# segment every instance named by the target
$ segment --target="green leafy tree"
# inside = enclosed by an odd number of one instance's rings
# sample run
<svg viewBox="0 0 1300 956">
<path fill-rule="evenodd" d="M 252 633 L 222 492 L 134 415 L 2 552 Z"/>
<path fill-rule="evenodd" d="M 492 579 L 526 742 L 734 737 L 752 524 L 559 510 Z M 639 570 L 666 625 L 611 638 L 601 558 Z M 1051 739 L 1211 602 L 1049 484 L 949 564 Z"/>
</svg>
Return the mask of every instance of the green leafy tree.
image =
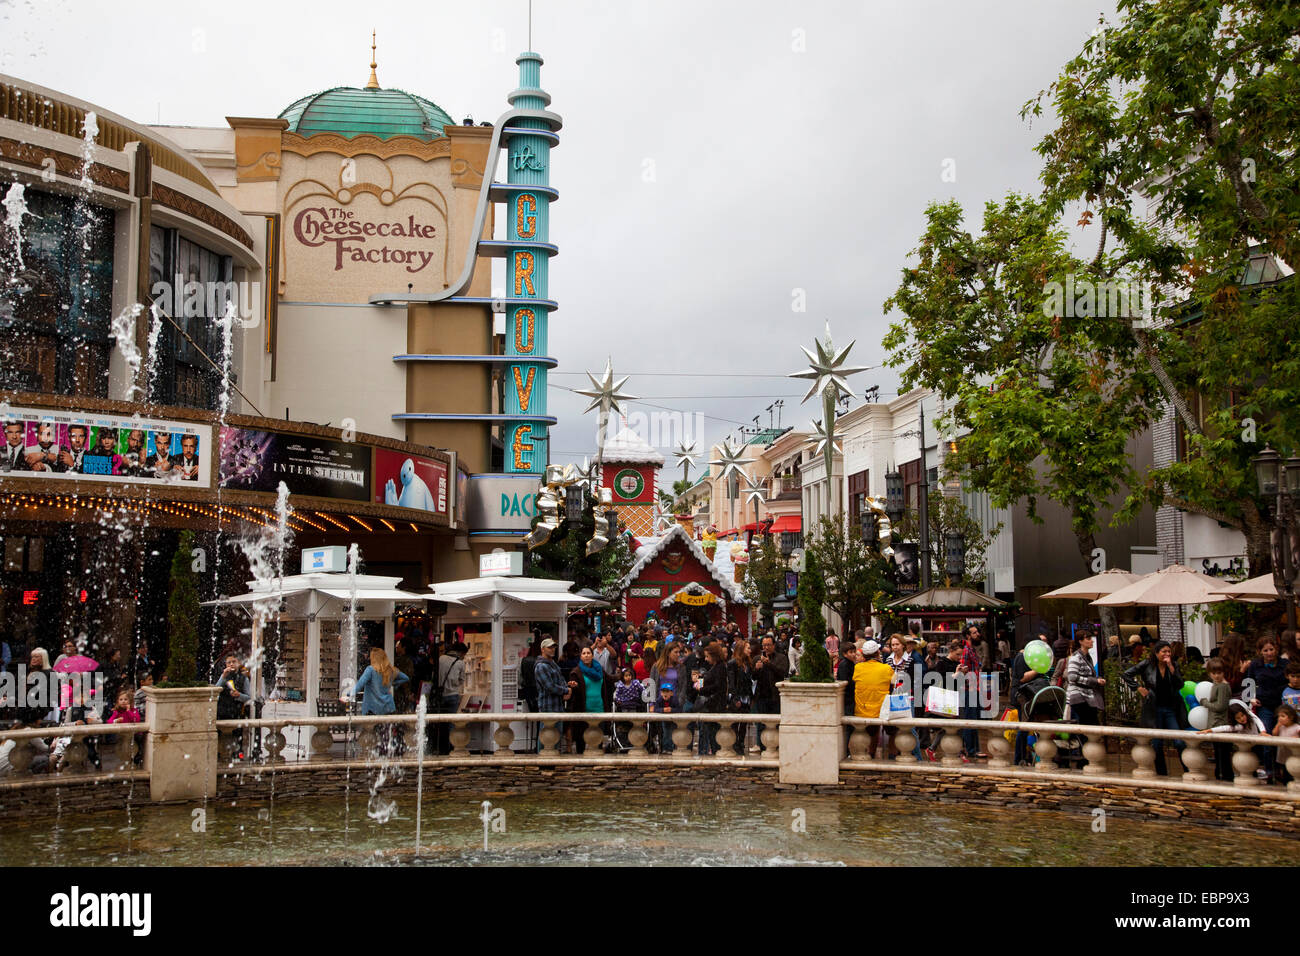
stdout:
<svg viewBox="0 0 1300 956">
<path fill-rule="evenodd" d="M 821 610 L 827 599 L 826 584 L 817 555 L 809 549 L 806 553 L 805 570 L 799 575 L 798 596 L 800 611 L 800 633 L 802 648 L 797 675 L 790 679 L 799 682 L 824 683 L 833 681 L 830 658 L 825 646 L 827 627 Z"/>
<path fill-rule="evenodd" d="M 977 585 L 983 583 L 987 576 L 987 551 L 1002 528 L 1001 522 L 986 533 L 970 514 L 960 499 L 932 491 L 929 496 L 928 509 L 929 537 L 932 569 L 936 569 L 945 586 L 952 586 L 954 582 L 947 576 L 943 551 L 945 535 L 949 533 L 961 534 L 966 542 L 964 582 Z M 896 528 L 896 533 L 905 540 L 919 540 L 920 519 L 917 509 L 908 509 Z"/>
<path fill-rule="evenodd" d="M 763 540 L 756 538 L 750 549 L 750 558 L 742 588 L 745 599 L 749 605 L 760 609 L 761 619 L 767 627 L 773 619 L 773 603 L 786 594 L 786 581 L 787 563 L 775 541 L 770 538 Z"/>
<path fill-rule="evenodd" d="M 198 626 L 200 604 L 196 573 L 193 569 L 194 553 L 194 533 L 188 529 L 180 533 L 170 572 L 167 618 L 168 628 L 168 666 L 169 686 L 196 686 L 202 683 L 197 680 Z"/>
<path fill-rule="evenodd" d="M 1042 497 L 1058 502 L 1069 512 L 1084 574 L 1091 573 L 1098 529 L 1123 497 L 1141 484 L 1127 445 L 1135 434 L 1148 427 L 1158 406 L 1159 388 L 1146 366 L 1134 363 L 1131 329 L 1123 322 L 1101 322 L 1055 303 L 1056 289 L 1071 288 L 1094 273 L 1069 253 L 1053 209 L 1038 199 L 1011 194 L 1001 202 L 986 204 L 982 230 L 975 235 L 962 228 L 962 210 L 957 202 L 931 204 L 915 265 L 903 270 L 902 284 L 885 305 L 902 313 L 884 338 L 891 365 L 900 368 L 904 387 L 925 386 L 944 396 L 948 409 L 942 424 L 964 434 L 948 461 L 968 487 L 987 492 L 996 508 L 1025 502 L 1030 520 L 1042 522 L 1036 506 Z"/>
<path fill-rule="evenodd" d="M 843 513 L 838 513 L 834 517 L 821 515 L 816 531 L 805 540 L 805 556 L 814 556 L 825 583 L 825 602 L 845 623 L 845 627 L 858 616 L 870 615 L 874 598 L 879 592 L 894 593 L 894 585 L 888 560 L 882 558 L 876 547 L 865 543 L 857 533 L 845 533 Z"/>
<path fill-rule="evenodd" d="M 1128 514 L 1144 503 L 1169 504 L 1216 520 L 1245 534 L 1252 572 L 1269 568 L 1268 528 L 1249 463 L 1267 440 L 1285 453 L 1300 450 L 1300 337 L 1293 334 L 1300 298 L 1296 283 L 1274 271 L 1277 261 L 1300 265 L 1300 167 L 1296 158 L 1295 116 L 1300 106 L 1300 7 L 1263 1 L 1215 3 L 1187 0 L 1120 0 L 1118 24 L 1104 22 L 1051 85 L 1023 108 L 1022 115 L 1040 115 L 1047 100 L 1059 119 L 1037 147 L 1044 160 L 1045 200 L 1053 212 L 1082 207 L 1080 222 L 1095 225 L 1099 234 L 1092 266 L 1100 274 L 1137 277 L 1160 290 L 1149 322 L 1133 323 L 1126 362 L 1144 361 L 1178 418 L 1190 452 L 1179 461 L 1151 471 L 1129 503 Z M 1199 396 L 1209 408 L 1197 416 L 1191 399 Z"/>
</svg>

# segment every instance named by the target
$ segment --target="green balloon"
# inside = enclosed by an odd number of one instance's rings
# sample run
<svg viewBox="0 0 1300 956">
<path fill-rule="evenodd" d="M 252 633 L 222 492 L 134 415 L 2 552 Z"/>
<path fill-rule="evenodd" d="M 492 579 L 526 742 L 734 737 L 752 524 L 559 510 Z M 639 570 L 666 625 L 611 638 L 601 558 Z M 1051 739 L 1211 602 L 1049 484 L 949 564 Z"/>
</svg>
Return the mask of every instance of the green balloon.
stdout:
<svg viewBox="0 0 1300 956">
<path fill-rule="evenodd" d="M 1196 682 L 1187 679 L 1182 687 L 1181 694 L 1185 697 L 1190 696 L 1195 697 L 1196 687 Z"/>
<path fill-rule="evenodd" d="M 1051 648 L 1043 641 L 1035 640 L 1026 645 L 1023 653 L 1026 664 L 1036 672 L 1042 674 L 1049 674 L 1052 668 L 1054 656 Z"/>
</svg>

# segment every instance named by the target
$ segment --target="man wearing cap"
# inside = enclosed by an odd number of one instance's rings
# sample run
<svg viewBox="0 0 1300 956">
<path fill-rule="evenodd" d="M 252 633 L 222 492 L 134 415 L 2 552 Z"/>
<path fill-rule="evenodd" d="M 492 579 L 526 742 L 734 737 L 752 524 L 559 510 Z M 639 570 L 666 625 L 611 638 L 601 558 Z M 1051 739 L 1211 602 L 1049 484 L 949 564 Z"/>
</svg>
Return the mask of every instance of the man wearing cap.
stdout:
<svg viewBox="0 0 1300 956">
<path fill-rule="evenodd" d="M 868 640 L 862 649 L 862 660 L 855 665 L 853 673 L 855 696 L 855 716 L 861 718 L 876 718 L 880 716 L 881 707 L 890 690 L 894 676 L 893 668 L 880 660 L 880 645 L 873 640 Z M 867 729 L 871 742 L 869 756 L 875 756 L 879 734 L 879 727 L 874 726 Z"/>
<path fill-rule="evenodd" d="M 541 655 L 535 666 L 534 676 L 537 688 L 538 713 L 559 713 L 565 711 L 565 701 L 569 698 L 571 691 L 554 659 L 556 651 L 556 641 L 548 637 L 541 642 Z"/>
</svg>

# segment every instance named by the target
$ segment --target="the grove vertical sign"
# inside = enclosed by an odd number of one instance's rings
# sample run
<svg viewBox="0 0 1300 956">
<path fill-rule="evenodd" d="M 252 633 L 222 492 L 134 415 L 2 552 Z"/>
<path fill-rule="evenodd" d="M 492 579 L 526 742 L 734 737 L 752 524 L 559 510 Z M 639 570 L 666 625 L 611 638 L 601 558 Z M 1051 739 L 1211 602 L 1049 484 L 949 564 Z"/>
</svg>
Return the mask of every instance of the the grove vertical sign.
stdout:
<svg viewBox="0 0 1300 956">
<path fill-rule="evenodd" d="M 547 384 L 546 344 L 550 305 L 548 297 L 548 268 L 552 247 L 548 244 L 550 191 L 549 184 L 550 148 L 557 139 L 554 133 L 544 128 L 546 120 L 519 120 L 518 127 L 537 130 L 536 134 L 515 132 L 508 143 L 508 163 L 507 256 L 507 322 L 505 352 L 513 360 L 505 368 L 505 414 L 510 417 L 504 432 L 506 473 L 542 474 L 548 461 Z M 540 56 L 532 52 L 519 55 L 520 86 L 511 97 L 513 107 L 543 110 L 550 100 L 540 89 Z"/>
</svg>

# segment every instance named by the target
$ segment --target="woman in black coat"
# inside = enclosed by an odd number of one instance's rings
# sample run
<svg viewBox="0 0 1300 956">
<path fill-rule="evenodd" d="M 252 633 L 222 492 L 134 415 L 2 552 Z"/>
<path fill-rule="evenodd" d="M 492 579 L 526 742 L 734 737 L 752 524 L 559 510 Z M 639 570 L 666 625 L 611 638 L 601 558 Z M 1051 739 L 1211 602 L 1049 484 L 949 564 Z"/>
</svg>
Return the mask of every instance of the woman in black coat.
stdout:
<svg viewBox="0 0 1300 956">
<path fill-rule="evenodd" d="M 1182 696 L 1183 676 L 1172 660 L 1172 648 L 1168 642 L 1158 641 L 1153 645 L 1150 655 L 1124 672 L 1124 678 L 1131 684 L 1136 684 L 1138 692 L 1143 698 L 1141 725 L 1150 728 L 1172 730 L 1189 730 L 1186 707 Z M 1155 754 L 1155 770 L 1159 776 L 1168 776 L 1162 740 L 1156 739 L 1151 741 Z M 1182 740 L 1177 740 L 1174 745 L 1180 755 L 1185 745 Z"/>
<path fill-rule="evenodd" d="M 705 648 L 705 656 L 709 669 L 703 678 L 697 696 L 697 711 L 713 714 L 725 712 L 727 696 L 727 673 L 725 644 L 716 640 Z M 706 756 L 717 752 L 716 733 L 720 725 L 712 722 L 701 723 L 699 735 L 699 756 Z"/>
</svg>

